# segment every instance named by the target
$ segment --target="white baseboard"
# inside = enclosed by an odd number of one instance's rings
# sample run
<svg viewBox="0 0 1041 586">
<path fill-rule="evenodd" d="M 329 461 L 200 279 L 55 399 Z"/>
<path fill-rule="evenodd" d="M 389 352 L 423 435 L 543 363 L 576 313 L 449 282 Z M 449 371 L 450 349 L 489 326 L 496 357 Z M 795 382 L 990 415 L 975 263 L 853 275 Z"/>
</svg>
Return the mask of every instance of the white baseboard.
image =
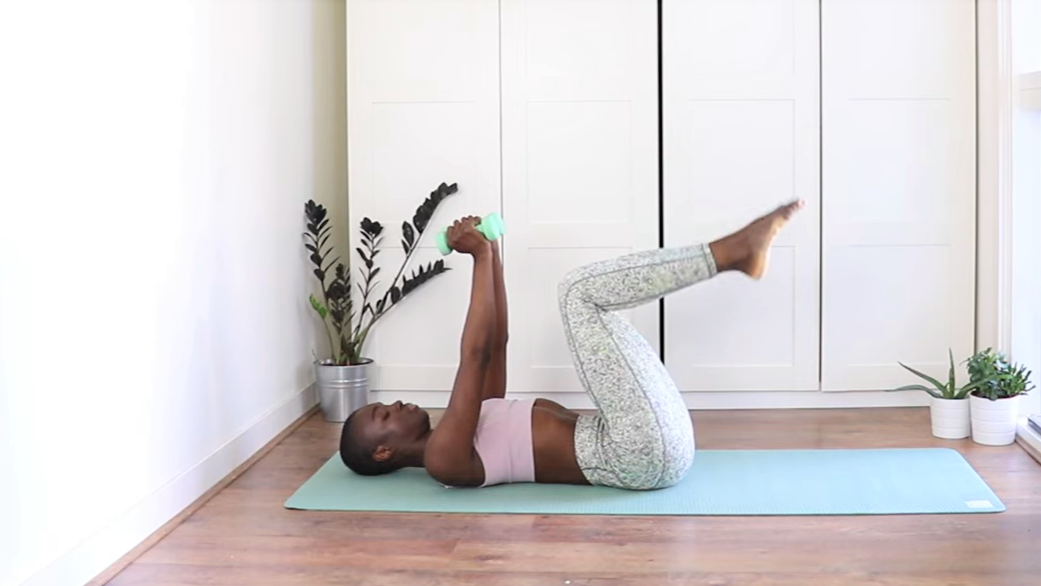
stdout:
<svg viewBox="0 0 1041 586">
<path fill-rule="evenodd" d="M 928 394 L 917 392 L 746 392 L 694 392 L 682 393 L 687 407 L 694 410 L 831 408 L 897 407 L 928 406 Z M 388 403 L 400 400 L 427 408 L 446 408 L 450 394 L 448 391 L 380 391 L 372 393 L 374 400 Z M 571 409 L 593 409 L 593 404 L 585 393 L 568 392 L 535 394 L 529 393 L 509 393 L 507 397 L 518 398 L 537 396 L 553 400 Z"/>
<path fill-rule="evenodd" d="M 81 586 L 89 582 L 148 538 L 251 457 L 317 403 L 313 384 L 272 409 L 234 438 L 219 448 L 198 464 L 154 492 L 89 538 L 21 584 L 21 586 Z"/>
</svg>

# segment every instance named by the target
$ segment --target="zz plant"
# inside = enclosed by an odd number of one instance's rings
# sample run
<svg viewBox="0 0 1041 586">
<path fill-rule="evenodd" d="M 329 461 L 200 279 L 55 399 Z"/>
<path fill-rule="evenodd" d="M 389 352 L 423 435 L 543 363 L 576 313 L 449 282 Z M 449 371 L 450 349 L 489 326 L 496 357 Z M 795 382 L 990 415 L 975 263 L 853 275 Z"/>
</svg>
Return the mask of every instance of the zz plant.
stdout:
<svg viewBox="0 0 1041 586">
<path fill-rule="evenodd" d="M 304 233 L 305 247 L 310 253 L 310 260 L 314 267 L 313 273 L 321 287 L 321 300 L 312 293 L 309 298 L 311 306 L 321 319 L 329 341 L 331 357 L 321 361 L 322 364 L 341 366 L 362 364 L 366 340 L 373 326 L 407 296 L 437 276 L 448 271 L 442 259 L 422 265 L 406 277 L 405 272 L 439 204 L 458 189 L 456 184 L 448 185 L 443 183 L 418 206 L 411 222 L 403 221 L 401 245 L 404 251 L 404 260 L 382 295 L 376 295 L 381 267 L 376 266 L 376 259 L 382 249 L 383 225 L 366 217 L 360 221 L 361 245 L 355 249 L 362 263 L 360 268 L 361 282 L 357 284 L 360 307 L 356 311 L 349 268 L 337 257 L 333 257 L 333 247 L 329 242 L 332 227 L 325 207 L 310 200 L 304 204 L 308 230 Z"/>
</svg>

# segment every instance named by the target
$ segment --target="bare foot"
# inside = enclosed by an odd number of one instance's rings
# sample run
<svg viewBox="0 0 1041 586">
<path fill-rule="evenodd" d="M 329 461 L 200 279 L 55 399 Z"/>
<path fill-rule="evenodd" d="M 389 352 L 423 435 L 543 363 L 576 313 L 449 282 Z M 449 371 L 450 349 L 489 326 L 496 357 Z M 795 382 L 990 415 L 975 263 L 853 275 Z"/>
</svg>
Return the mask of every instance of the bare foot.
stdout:
<svg viewBox="0 0 1041 586">
<path fill-rule="evenodd" d="M 757 219 L 739 231 L 716 242 L 711 245 L 720 270 L 739 270 L 755 280 L 760 279 L 767 269 L 771 244 L 780 231 L 796 213 L 806 205 L 801 199 L 782 206 L 770 213 Z"/>
</svg>

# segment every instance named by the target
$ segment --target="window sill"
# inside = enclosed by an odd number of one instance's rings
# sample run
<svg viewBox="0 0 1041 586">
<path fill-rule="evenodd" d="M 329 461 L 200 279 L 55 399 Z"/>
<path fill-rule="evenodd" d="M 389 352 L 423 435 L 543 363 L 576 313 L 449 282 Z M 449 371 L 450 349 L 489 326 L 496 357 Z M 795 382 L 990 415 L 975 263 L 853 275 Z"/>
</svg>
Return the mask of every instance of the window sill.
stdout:
<svg viewBox="0 0 1041 586">
<path fill-rule="evenodd" d="M 1020 420 L 1018 426 L 1016 442 L 1020 445 L 1036 460 L 1041 464 L 1041 435 L 1029 426 L 1025 417 Z"/>
</svg>

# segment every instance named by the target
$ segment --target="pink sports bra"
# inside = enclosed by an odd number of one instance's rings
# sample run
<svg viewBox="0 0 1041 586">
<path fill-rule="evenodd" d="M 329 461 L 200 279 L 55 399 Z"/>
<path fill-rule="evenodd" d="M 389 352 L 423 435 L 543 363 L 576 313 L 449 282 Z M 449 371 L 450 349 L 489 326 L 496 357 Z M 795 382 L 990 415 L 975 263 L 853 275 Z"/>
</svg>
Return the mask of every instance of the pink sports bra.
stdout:
<svg viewBox="0 0 1041 586">
<path fill-rule="evenodd" d="M 474 442 L 475 448 L 482 462 L 485 473 L 485 480 L 482 486 L 508 483 L 531 482 L 535 481 L 534 452 L 532 437 L 532 412 L 535 399 L 515 400 L 493 398 L 483 400 Z"/>
</svg>

